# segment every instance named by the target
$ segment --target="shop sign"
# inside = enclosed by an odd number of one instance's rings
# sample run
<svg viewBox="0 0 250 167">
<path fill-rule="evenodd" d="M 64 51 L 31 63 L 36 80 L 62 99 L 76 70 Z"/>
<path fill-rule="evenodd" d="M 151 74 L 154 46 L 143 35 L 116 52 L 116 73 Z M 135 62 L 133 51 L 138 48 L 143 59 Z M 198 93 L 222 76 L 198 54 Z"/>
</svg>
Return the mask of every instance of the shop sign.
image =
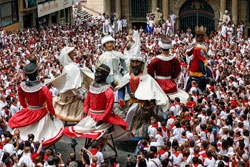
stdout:
<svg viewBox="0 0 250 167">
<path fill-rule="evenodd" d="M 38 17 L 40 17 L 56 12 L 61 10 L 72 6 L 73 2 L 73 0 L 53 0 L 55 1 L 50 1 L 46 3 L 41 4 L 37 6 L 38 13 Z"/>
</svg>

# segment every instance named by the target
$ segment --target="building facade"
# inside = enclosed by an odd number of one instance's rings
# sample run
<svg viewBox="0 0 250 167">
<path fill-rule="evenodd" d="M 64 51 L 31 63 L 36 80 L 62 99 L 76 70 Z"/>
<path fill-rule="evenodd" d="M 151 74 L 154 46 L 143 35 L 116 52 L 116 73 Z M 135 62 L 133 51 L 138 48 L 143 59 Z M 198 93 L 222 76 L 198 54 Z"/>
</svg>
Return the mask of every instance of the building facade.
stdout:
<svg viewBox="0 0 250 167">
<path fill-rule="evenodd" d="M 231 18 L 235 25 L 239 24 L 240 21 L 243 21 L 245 25 L 245 37 L 250 35 L 250 0 L 84 0 L 85 5 L 86 9 L 90 14 L 97 15 L 104 13 L 110 16 L 115 10 L 116 18 L 124 16 L 127 18 L 129 27 L 136 25 L 140 25 L 145 26 L 146 22 L 146 13 L 154 11 L 158 7 L 163 15 L 162 21 L 166 21 L 168 18 L 170 10 L 177 16 L 176 23 L 176 30 L 186 30 L 189 26 L 193 30 L 196 25 L 203 25 L 207 27 L 208 31 L 216 30 L 217 25 L 225 10 L 228 10 Z M 0 26 L 7 30 L 17 30 L 28 27 L 44 25 L 50 25 L 53 23 L 59 23 L 64 24 L 65 22 L 69 22 L 73 23 L 72 10 L 72 5 L 77 1 L 81 2 L 82 0 L 0 0 Z"/>
<path fill-rule="evenodd" d="M 18 0 L 1 0 L 0 3 L 0 27 L 5 28 L 9 30 L 15 30 L 19 29 L 19 19 Z"/>
<path fill-rule="evenodd" d="M 227 9 L 232 21 L 236 25 L 243 21 L 245 25 L 245 34 L 246 36 L 250 35 L 250 0 L 99 0 L 103 5 L 103 10 L 99 13 L 105 13 L 111 17 L 113 11 L 117 12 L 116 13 L 116 18 L 124 16 L 127 18 L 130 28 L 134 25 L 145 25 L 146 21 L 146 13 L 149 12 L 155 11 L 157 7 L 158 7 L 163 15 L 163 21 L 166 21 L 168 18 L 170 10 L 177 16 L 176 23 L 176 30 L 185 30 L 190 26 L 193 30 L 196 25 L 203 25 L 207 27 L 208 31 L 211 31 L 216 29 L 219 20 Z M 87 2 L 87 7 L 91 9 L 95 7 L 90 5 L 89 0 Z"/>
<path fill-rule="evenodd" d="M 75 2 L 72 0 L 0 0 L 0 26 L 6 31 L 20 30 L 24 28 L 31 27 L 38 27 L 51 25 L 53 23 L 57 23 L 64 24 L 67 22 L 73 23 L 72 6 Z"/>
</svg>

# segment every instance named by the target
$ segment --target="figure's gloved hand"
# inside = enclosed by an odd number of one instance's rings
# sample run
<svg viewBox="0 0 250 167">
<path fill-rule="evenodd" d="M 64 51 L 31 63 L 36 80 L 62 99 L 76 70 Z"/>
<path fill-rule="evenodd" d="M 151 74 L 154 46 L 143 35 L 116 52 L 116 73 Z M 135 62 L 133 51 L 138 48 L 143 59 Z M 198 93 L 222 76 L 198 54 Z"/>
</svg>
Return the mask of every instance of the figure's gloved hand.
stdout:
<svg viewBox="0 0 250 167">
<path fill-rule="evenodd" d="M 54 116 L 51 114 L 50 113 L 50 117 L 53 121 L 54 120 Z"/>
<path fill-rule="evenodd" d="M 84 112 L 83 115 L 83 117 L 86 117 L 87 115 L 88 114 Z"/>
<path fill-rule="evenodd" d="M 114 89 L 118 84 L 118 82 L 117 81 L 113 81 L 111 84 L 111 85 Z"/>
<path fill-rule="evenodd" d="M 96 126 L 99 126 L 103 123 L 101 119 L 100 121 L 97 122 Z"/>
</svg>

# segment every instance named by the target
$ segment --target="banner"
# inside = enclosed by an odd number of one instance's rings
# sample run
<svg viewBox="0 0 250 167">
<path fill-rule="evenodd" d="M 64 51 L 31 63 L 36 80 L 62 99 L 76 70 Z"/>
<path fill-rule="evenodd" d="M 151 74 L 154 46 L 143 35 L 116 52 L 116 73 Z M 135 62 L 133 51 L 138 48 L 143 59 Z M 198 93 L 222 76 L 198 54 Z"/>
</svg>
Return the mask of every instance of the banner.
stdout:
<svg viewBox="0 0 250 167">
<path fill-rule="evenodd" d="M 72 6 L 73 2 L 73 0 L 53 0 L 55 1 L 50 1 L 46 3 L 41 4 L 37 6 L 38 16 L 39 17 L 40 17 L 56 12 L 61 10 Z"/>
</svg>

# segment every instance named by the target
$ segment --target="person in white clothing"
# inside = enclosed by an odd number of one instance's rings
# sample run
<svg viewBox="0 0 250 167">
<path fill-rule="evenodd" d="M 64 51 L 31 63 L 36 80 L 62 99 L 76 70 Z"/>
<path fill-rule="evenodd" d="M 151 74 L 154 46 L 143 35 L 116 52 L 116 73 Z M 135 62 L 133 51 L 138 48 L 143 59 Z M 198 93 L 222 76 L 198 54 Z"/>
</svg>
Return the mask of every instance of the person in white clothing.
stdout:
<svg viewBox="0 0 250 167">
<path fill-rule="evenodd" d="M 159 158 L 155 158 L 154 154 L 155 156 L 155 153 L 153 151 L 149 151 L 148 156 L 149 154 L 149 158 L 147 163 L 147 167 L 162 167 L 161 160 L 160 162 Z"/>
<path fill-rule="evenodd" d="M 151 141 L 150 146 L 162 147 L 164 144 L 164 137 L 162 132 L 162 128 L 160 127 L 158 127 L 157 130 L 157 134 L 156 134 L 154 139 Z"/>
<path fill-rule="evenodd" d="M 31 151 L 30 153 L 31 143 L 29 141 L 25 141 L 25 145 L 23 154 L 21 158 L 19 160 L 18 165 L 20 165 L 24 163 L 27 167 L 33 167 L 34 165 L 34 164 L 31 158 Z"/>
<path fill-rule="evenodd" d="M 12 101 L 12 105 L 11 103 L 10 110 L 11 116 L 12 116 L 20 110 L 20 103 L 18 106 L 18 102 L 16 98 L 13 98 Z"/>
<path fill-rule="evenodd" d="M 122 21 L 120 17 L 119 17 L 117 21 L 117 26 L 118 28 L 117 27 L 118 32 L 122 32 Z"/>
<path fill-rule="evenodd" d="M 206 158 L 204 160 L 204 166 L 209 167 L 214 167 L 216 162 L 216 161 L 212 155 L 211 149 L 210 151 L 209 149 L 206 153 Z"/>
<path fill-rule="evenodd" d="M 11 156 L 16 153 L 15 149 L 16 150 L 13 144 L 13 142 L 11 138 L 10 137 L 6 137 L 5 140 L 6 143 L 3 148 L 2 151 L 5 152 L 9 153 L 10 157 Z"/>
</svg>

